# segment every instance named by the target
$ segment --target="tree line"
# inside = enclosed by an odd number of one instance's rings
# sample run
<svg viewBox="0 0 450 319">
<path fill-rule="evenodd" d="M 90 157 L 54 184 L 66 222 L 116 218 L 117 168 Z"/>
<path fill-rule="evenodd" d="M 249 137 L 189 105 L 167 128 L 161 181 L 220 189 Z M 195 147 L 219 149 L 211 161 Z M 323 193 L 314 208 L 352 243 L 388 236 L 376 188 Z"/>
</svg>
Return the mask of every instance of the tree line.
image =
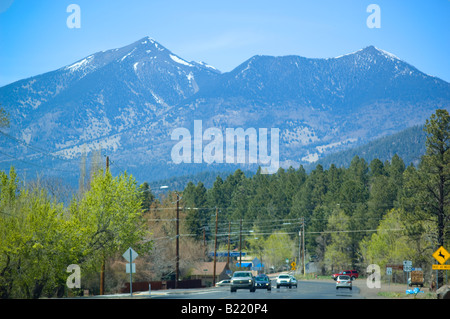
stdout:
<svg viewBox="0 0 450 319">
<path fill-rule="evenodd" d="M 381 268 L 389 264 L 400 264 L 404 259 L 412 260 L 414 266 L 429 270 L 433 261 L 431 255 L 440 246 L 448 247 L 449 198 L 450 186 L 450 116 L 446 110 L 438 110 L 425 122 L 426 150 L 418 166 L 407 164 L 397 155 L 385 162 L 375 159 L 368 162 L 363 158 L 355 156 L 348 167 L 331 166 L 326 170 L 319 164 L 308 174 L 303 167 L 284 169 L 280 168 L 276 174 L 266 175 L 259 170 L 251 176 L 246 176 L 240 169 L 224 178 L 218 176 L 210 189 L 202 183 L 189 183 L 180 192 L 181 270 L 186 278 L 194 262 L 208 260 L 215 236 L 219 236 L 219 249 L 241 249 L 277 267 L 299 256 L 299 231 L 304 229 L 306 260 L 316 261 L 323 275 L 349 267 L 363 271 L 368 264 L 379 264 Z M 9 172 L 0 172 L 0 298 L 38 298 L 44 296 L 64 296 L 67 292 L 67 266 L 74 264 L 81 266 L 84 286 L 87 278 L 96 278 L 87 282 L 98 284 L 98 275 L 106 265 L 116 265 L 123 252 L 131 246 L 140 254 L 138 269 L 146 269 L 145 274 L 136 274 L 136 281 L 174 275 L 174 192 L 159 200 L 146 182 L 139 186 L 134 177 L 124 173 L 115 177 L 107 170 L 96 170 L 86 184 L 87 174 L 83 173 L 83 182 L 68 204 L 64 204 L 49 192 L 47 187 L 39 182 L 23 184 L 12 166 Z M 127 280 L 125 273 L 121 268 L 122 277 L 115 278 L 119 285 Z"/>
<path fill-rule="evenodd" d="M 209 240 L 214 237 L 215 210 L 219 211 L 218 217 L 219 233 L 226 235 L 231 224 L 235 234 L 242 231 L 237 229 L 239 222 L 243 221 L 248 239 L 245 243 L 247 249 L 262 256 L 268 239 L 275 234 L 283 235 L 279 241 L 289 242 L 290 251 L 278 258 L 278 265 L 284 264 L 284 257 L 293 259 L 297 254 L 298 233 L 301 228 L 300 220 L 305 222 L 305 243 L 308 260 L 315 261 L 320 265 L 320 271 L 324 274 L 352 267 L 363 272 L 368 264 L 375 263 L 383 268 L 389 264 L 402 264 L 402 260 L 412 260 L 415 266 L 429 271 L 433 262 L 432 254 L 438 247 L 448 245 L 449 200 L 450 184 L 450 119 L 447 110 L 438 110 L 426 122 L 424 128 L 426 135 L 426 151 L 417 167 L 410 163 L 405 163 L 397 154 L 385 163 L 376 158 L 369 162 L 356 155 L 348 167 L 338 167 L 333 164 L 326 170 L 320 163 L 308 175 L 303 167 L 286 169 L 280 168 L 276 174 L 266 175 L 259 170 L 249 178 L 239 169 L 224 179 L 218 176 L 211 188 L 207 189 L 201 181 L 196 185 L 190 181 L 182 192 L 183 206 L 187 208 L 185 221 L 188 233 L 198 240 Z M 232 241 L 232 248 L 236 249 L 239 244 L 236 235 Z M 227 239 L 225 235 L 220 243 L 225 247 Z M 266 256 L 275 250 L 267 248 Z"/>
</svg>

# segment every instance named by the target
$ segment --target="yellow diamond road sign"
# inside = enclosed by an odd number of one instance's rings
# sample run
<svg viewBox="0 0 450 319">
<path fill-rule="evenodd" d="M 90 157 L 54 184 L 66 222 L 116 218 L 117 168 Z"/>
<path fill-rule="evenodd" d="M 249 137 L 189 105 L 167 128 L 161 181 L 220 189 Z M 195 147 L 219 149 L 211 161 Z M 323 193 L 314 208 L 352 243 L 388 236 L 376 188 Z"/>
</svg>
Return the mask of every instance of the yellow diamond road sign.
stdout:
<svg viewBox="0 0 450 319">
<path fill-rule="evenodd" d="M 291 268 L 292 266 L 291 270 L 295 270 L 296 266 L 296 262 L 295 261 L 291 263 Z"/>
<path fill-rule="evenodd" d="M 433 254 L 432 256 L 442 265 L 445 263 L 450 256 L 450 253 L 442 246 L 436 250 Z"/>
</svg>

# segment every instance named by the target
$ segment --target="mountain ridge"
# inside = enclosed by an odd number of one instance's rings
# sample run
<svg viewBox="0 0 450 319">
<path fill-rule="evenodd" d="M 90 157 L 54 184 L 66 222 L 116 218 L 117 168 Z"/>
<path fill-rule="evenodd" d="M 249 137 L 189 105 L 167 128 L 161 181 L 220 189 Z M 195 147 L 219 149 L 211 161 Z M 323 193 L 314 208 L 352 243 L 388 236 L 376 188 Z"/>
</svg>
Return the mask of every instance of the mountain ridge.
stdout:
<svg viewBox="0 0 450 319">
<path fill-rule="evenodd" d="M 13 83 L 0 88 L 0 102 L 11 115 L 11 126 L 6 133 L 30 145 L 39 145 L 53 155 L 50 162 L 56 167 L 68 167 L 84 154 L 100 148 L 146 180 L 177 175 L 185 171 L 213 169 L 218 165 L 194 164 L 177 165 L 172 162 L 170 152 L 176 141 L 171 140 L 171 132 L 178 127 L 192 131 L 194 120 L 202 120 L 204 129 L 213 127 L 223 131 L 227 128 L 280 128 L 280 163 L 282 167 L 295 166 L 317 160 L 329 153 L 363 144 L 376 138 L 394 133 L 415 125 L 422 125 L 436 108 L 450 108 L 450 84 L 436 77 L 429 76 L 390 53 L 372 46 L 335 58 L 313 59 L 292 55 L 275 57 L 256 54 L 225 74 L 203 62 L 187 61 L 149 37 L 145 37 L 124 47 L 94 53 L 59 69 Z M 14 158 L 41 163 L 48 161 L 28 148 L 8 140 L 1 149 Z M 245 164 L 244 169 L 252 169 L 252 165 Z"/>
</svg>

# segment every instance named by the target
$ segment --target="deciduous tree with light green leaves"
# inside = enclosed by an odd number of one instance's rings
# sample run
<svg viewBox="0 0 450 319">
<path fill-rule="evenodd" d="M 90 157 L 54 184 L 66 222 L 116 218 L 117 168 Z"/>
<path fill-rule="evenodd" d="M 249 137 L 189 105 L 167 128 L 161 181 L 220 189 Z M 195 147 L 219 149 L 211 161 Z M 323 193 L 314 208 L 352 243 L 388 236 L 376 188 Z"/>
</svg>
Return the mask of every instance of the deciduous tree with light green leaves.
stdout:
<svg viewBox="0 0 450 319">
<path fill-rule="evenodd" d="M 71 262 L 76 242 L 67 223 L 67 217 L 64 213 L 62 205 L 51 201 L 43 189 L 19 190 L 17 177 L 13 167 L 8 175 L 1 171 L 0 198 L 0 232 L 1 236 L 0 247 L 0 298 L 38 298 L 44 295 L 55 295 L 67 276 L 65 269 Z"/>
<path fill-rule="evenodd" d="M 286 265 L 286 259 L 292 260 L 295 256 L 295 245 L 294 241 L 290 239 L 289 235 L 279 232 L 275 232 L 269 236 L 265 242 L 264 247 L 264 254 L 268 263 L 278 268 Z"/>
<path fill-rule="evenodd" d="M 147 252 L 150 248 L 150 242 L 142 241 L 148 234 L 142 215 L 142 197 L 135 180 L 131 175 L 124 174 L 117 177 L 113 177 L 110 172 L 104 173 L 100 171 L 93 175 L 90 185 L 90 188 L 79 202 L 72 203 L 71 211 L 75 220 L 83 226 L 81 230 L 86 241 L 86 248 L 89 252 L 88 254 L 84 253 L 91 260 L 99 261 L 103 256 L 107 257 L 111 256 L 120 251 L 124 251 L 131 246 L 139 253 Z"/>
<path fill-rule="evenodd" d="M 340 270 L 341 269 L 351 267 L 352 258 L 351 257 L 352 252 L 351 249 L 351 238 L 348 232 L 350 229 L 350 221 L 348 216 L 340 209 L 335 209 L 332 213 L 328 220 L 328 229 L 331 238 L 330 243 L 326 248 L 324 259 L 326 263 L 332 267 L 332 271 Z"/>
<path fill-rule="evenodd" d="M 392 209 L 386 214 L 378 227 L 376 232 L 369 237 L 362 240 L 360 244 L 362 256 L 367 264 L 377 264 L 383 269 L 388 264 L 401 264 L 403 260 L 412 260 L 415 254 L 411 240 L 407 235 L 404 221 L 402 221 L 402 212 L 397 209 Z"/>
<path fill-rule="evenodd" d="M 147 231 L 141 216 L 141 195 L 132 176 L 124 174 L 114 178 L 110 173 L 104 174 L 100 172 L 94 175 L 89 188 L 80 200 L 75 200 L 65 209 L 62 204 L 56 202 L 41 188 L 25 189 L 21 188 L 13 167 L 8 174 L 0 171 L 0 298 L 39 298 L 43 296 L 63 296 L 68 275 L 67 267 L 72 264 L 80 265 L 82 275 L 93 271 L 97 271 L 102 257 L 124 251 L 130 246 L 141 254 L 150 250 L 150 242 L 145 242 Z"/>
</svg>

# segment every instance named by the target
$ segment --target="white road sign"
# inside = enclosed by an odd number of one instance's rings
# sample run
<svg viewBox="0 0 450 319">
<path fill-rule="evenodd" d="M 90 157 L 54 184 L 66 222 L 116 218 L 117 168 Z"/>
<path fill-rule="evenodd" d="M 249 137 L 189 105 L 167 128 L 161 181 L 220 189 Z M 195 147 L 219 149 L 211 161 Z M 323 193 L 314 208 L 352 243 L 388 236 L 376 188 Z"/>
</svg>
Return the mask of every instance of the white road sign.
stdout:
<svg viewBox="0 0 450 319">
<path fill-rule="evenodd" d="M 136 273 L 136 264 L 134 263 L 127 263 L 126 266 L 126 273 L 130 273 L 130 264 L 131 266 L 131 273 Z"/>
<path fill-rule="evenodd" d="M 412 261 L 408 260 L 404 260 L 403 263 L 403 268 L 404 272 L 411 272 L 412 270 Z"/>
<path fill-rule="evenodd" d="M 129 263 L 133 262 L 136 257 L 138 257 L 137 251 L 136 253 L 131 247 L 123 254 L 123 256 Z"/>
</svg>

